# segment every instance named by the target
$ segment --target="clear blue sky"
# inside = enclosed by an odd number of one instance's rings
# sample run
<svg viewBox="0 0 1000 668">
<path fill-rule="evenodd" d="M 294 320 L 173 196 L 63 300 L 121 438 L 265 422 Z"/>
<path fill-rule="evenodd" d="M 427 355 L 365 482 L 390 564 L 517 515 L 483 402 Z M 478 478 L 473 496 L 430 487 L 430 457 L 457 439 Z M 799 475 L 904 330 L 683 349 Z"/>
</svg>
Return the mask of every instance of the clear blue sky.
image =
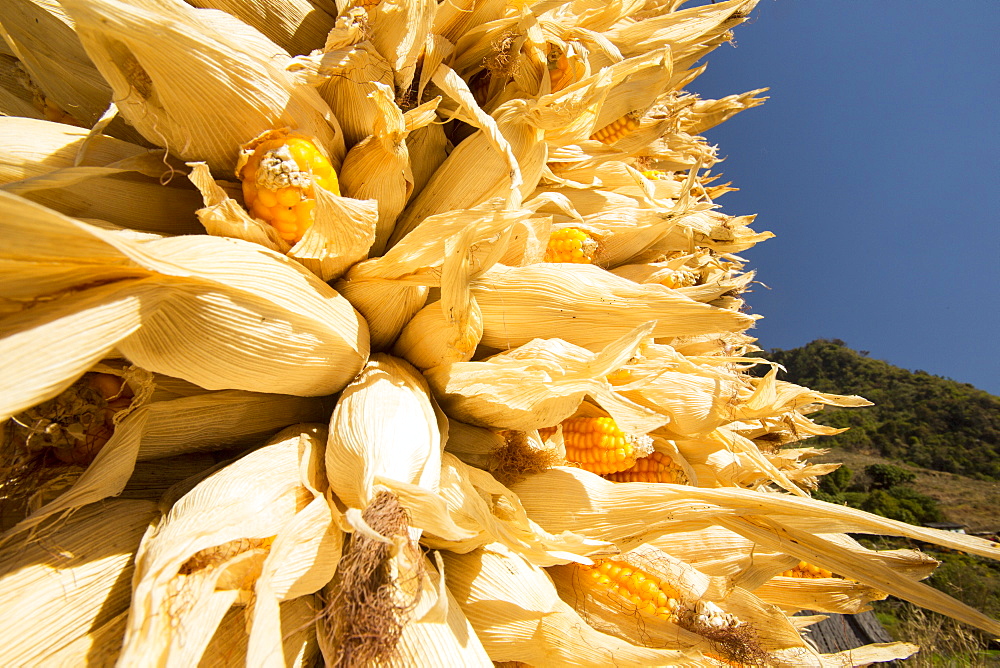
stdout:
<svg viewBox="0 0 1000 668">
<path fill-rule="evenodd" d="M 817 338 L 837 338 L 877 359 L 966 382 L 1000 396 L 1000 45 L 1000 0 L 762 0 L 749 21 L 736 29 L 736 48 L 725 44 L 707 57 L 708 71 L 688 87 L 706 99 L 770 86 L 768 103 L 741 113 L 706 134 L 726 160 L 714 168 L 741 190 L 717 199 L 728 214 L 758 213 L 754 228 L 778 235 L 743 254 L 770 290 L 757 284 L 747 298 L 753 312 L 765 315 L 753 332 L 763 348 L 794 348 Z"/>
</svg>

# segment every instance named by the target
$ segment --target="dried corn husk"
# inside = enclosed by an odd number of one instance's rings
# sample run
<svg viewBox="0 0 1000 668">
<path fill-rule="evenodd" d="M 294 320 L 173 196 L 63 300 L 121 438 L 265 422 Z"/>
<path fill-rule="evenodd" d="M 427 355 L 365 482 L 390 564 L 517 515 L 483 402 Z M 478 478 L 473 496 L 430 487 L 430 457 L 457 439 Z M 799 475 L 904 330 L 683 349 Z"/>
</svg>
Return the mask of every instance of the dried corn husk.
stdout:
<svg viewBox="0 0 1000 668">
<path fill-rule="evenodd" d="M 460 235 L 445 240 L 445 257 L 441 271 L 441 299 L 426 306 L 404 327 L 394 347 L 395 354 L 406 359 L 420 369 L 427 369 L 439 365 L 470 360 L 483 335 L 482 313 L 471 294 L 469 280 L 473 270 L 473 255 L 471 239 L 477 232 L 476 226 L 469 225 Z"/>
<path fill-rule="evenodd" d="M 568 605 L 560 599 L 552 582 L 543 570 L 497 544 L 462 555 L 449 552 L 443 553 L 447 574 L 446 583 L 493 661 L 518 661 L 533 665 L 605 666 L 611 663 L 639 665 L 668 665 L 693 666 L 700 665 L 696 654 L 690 656 L 680 651 L 639 647 L 595 630 Z"/>
<path fill-rule="evenodd" d="M 378 223 L 370 254 L 376 256 L 383 254 L 398 215 L 404 208 L 413 188 L 413 180 L 406 140 L 408 133 L 435 120 L 435 109 L 440 97 L 403 114 L 394 101 L 391 89 L 375 82 L 376 89 L 370 94 L 379 110 L 373 122 L 372 134 L 353 147 L 346 156 L 339 179 L 346 196 L 361 199 L 372 199 L 378 201 Z"/>
<path fill-rule="evenodd" d="M 442 125 L 438 123 L 432 123 L 426 126 L 415 129 L 408 137 L 407 145 L 410 158 L 410 167 L 413 180 L 411 199 L 420 194 L 431 177 L 446 159 L 452 147 L 445 133 Z"/>
<path fill-rule="evenodd" d="M 36 84 L 64 110 L 89 127 L 98 120 L 111 101 L 111 89 L 94 66 L 82 45 L 73 21 L 59 4 L 50 0 L 13 0 L 6 4 L 4 13 L 0 20 L 0 32 L 12 54 L 19 59 Z"/>
<path fill-rule="evenodd" d="M 376 483 L 392 480 L 417 485 L 431 491 L 436 491 L 441 468 L 441 452 L 447 436 L 447 422 L 434 406 L 426 382 L 420 374 L 406 362 L 382 353 L 374 354 L 358 377 L 345 388 L 335 408 L 330 425 L 330 440 L 326 452 L 326 467 L 331 489 L 349 508 L 365 508 L 374 497 Z"/>
<path fill-rule="evenodd" d="M 91 137 L 87 130 L 62 124 L 23 118 L 2 118 L 0 125 L 0 188 L 57 210 L 67 215 L 102 219 L 116 225 L 151 231 L 178 234 L 196 232 L 198 227 L 192 213 L 199 203 L 196 191 L 184 186 L 179 174 L 167 185 L 161 183 L 161 177 L 168 177 L 176 170 L 163 151 L 152 151 L 140 146 L 99 134 Z M 142 218 L 137 219 L 136 211 L 142 212 Z"/>
<path fill-rule="evenodd" d="M 771 604 L 776 605 L 788 614 L 793 614 L 801 610 L 810 610 L 818 612 L 853 614 L 872 609 L 869 601 L 885 599 L 886 594 L 871 587 L 841 578 L 826 578 L 814 579 L 777 576 L 754 590 L 754 594 Z"/>
<path fill-rule="evenodd" d="M 996 628 L 996 623 L 980 613 L 927 586 L 899 578 L 885 563 L 851 547 L 823 538 L 820 534 L 853 531 L 907 536 L 986 556 L 1000 556 L 997 546 L 986 541 L 905 524 L 841 506 L 787 495 L 734 489 L 714 490 L 665 484 L 611 483 L 579 469 L 555 468 L 531 477 L 513 486 L 531 518 L 548 531 L 568 530 L 615 543 L 625 549 L 664 533 L 715 524 L 734 531 L 762 545 L 818 565 L 871 586 L 986 629 Z M 616 517 L 617 524 L 609 525 L 603 517 Z M 576 508 L 571 517 L 564 509 Z M 802 544 L 789 544 L 792 539 Z"/>
<path fill-rule="evenodd" d="M 34 102 L 34 96 L 26 73 L 17 58 L 8 54 L 0 54 L 0 115 L 24 117 L 40 120 L 44 119 L 43 113 Z M 6 46 L 5 42 L 0 38 L 0 51 Z"/>
<path fill-rule="evenodd" d="M 280 630 L 283 640 L 283 656 L 266 656 L 267 661 L 280 665 L 297 668 L 306 668 L 313 665 L 319 653 L 314 622 L 317 611 L 313 596 L 304 596 L 280 603 Z M 246 608 L 232 608 L 224 616 L 198 664 L 199 668 L 240 668 L 247 665 L 248 651 L 248 635 L 246 629 Z"/>
<path fill-rule="evenodd" d="M 76 31 L 93 62 L 111 85 L 124 117 L 152 143 L 164 146 L 184 160 L 205 161 L 216 174 L 228 173 L 235 166 L 238 146 L 263 132 L 287 126 L 314 139 L 338 169 L 344 155 L 343 136 L 333 115 L 314 89 L 295 84 L 283 69 L 290 60 L 283 49 L 252 28 L 225 13 L 192 8 L 176 0 L 166 3 L 149 0 L 129 5 L 116 0 L 68 0 L 63 4 L 76 24 Z M 226 110 L 227 123 L 217 122 L 218 109 Z"/>
<path fill-rule="evenodd" d="M 425 529 L 421 543 L 427 547 L 464 553 L 497 541 L 537 565 L 544 566 L 574 562 L 587 563 L 589 556 L 607 553 L 610 548 L 608 543 L 588 539 L 568 531 L 555 535 L 546 532 L 528 518 L 516 496 L 489 474 L 463 463 L 449 453 L 443 454 L 438 495 L 418 486 L 387 482 L 408 509 L 414 524 Z"/>
<path fill-rule="evenodd" d="M 539 264 L 522 267 L 497 267 L 472 282 L 472 291 L 482 311 L 484 326 L 483 345 L 500 349 L 523 345 L 534 338 L 555 337 L 592 350 L 597 350 L 641 324 L 656 320 L 653 337 L 674 337 L 708 331 L 740 331 L 752 325 L 756 317 L 698 303 L 663 286 L 652 284 L 639 285 L 591 265 L 561 264 Z"/>
<path fill-rule="evenodd" d="M 643 434 L 663 424 L 665 419 L 654 411 L 643 409 L 615 394 L 605 377 L 628 360 L 653 327 L 652 323 L 639 327 L 607 345 L 599 354 L 557 339 L 538 339 L 506 353 L 502 353 L 480 362 L 459 362 L 428 369 L 425 374 L 436 395 L 450 416 L 470 424 L 506 429 L 528 430 L 555 425 L 571 416 L 586 396 L 591 396 L 612 415 L 623 430 Z"/>
<path fill-rule="evenodd" d="M 0 552 L 0 615 L 7 635 L 0 652 L 0 661 L 5 665 L 112 665 L 123 629 L 120 618 L 128 608 L 133 567 L 132 560 L 144 532 L 160 515 L 155 503 L 146 501 L 105 501 L 82 509 L 70 519 L 48 524 L 39 530 L 30 542 L 17 541 L 6 545 Z"/>
<path fill-rule="evenodd" d="M 717 4 L 694 7 L 684 10 L 667 12 L 643 21 L 624 23 L 605 32 L 604 36 L 616 46 L 625 57 L 645 53 L 667 42 L 672 46 L 675 67 L 682 65 L 687 68 L 686 60 L 694 61 L 703 56 L 715 46 L 714 39 L 721 36 L 724 42 L 726 32 L 743 21 L 756 4 L 757 0 L 731 0 Z"/>
<path fill-rule="evenodd" d="M 516 223 L 525 221 L 535 214 L 531 208 L 502 211 L 492 204 L 463 211 L 433 216 L 384 255 L 354 265 L 335 286 L 368 320 L 373 350 L 384 349 L 390 347 L 406 324 L 425 304 L 429 286 L 441 286 L 446 253 L 460 258 L 470 252 L 469 262 L 475 273 L 483 271 L 497 262 L 511 236 L 509 232 Z M 459 290 L 458 272 L 450 289 Z"/>
<path fill-rule="evenodd" d="M 325 429 L 319 425 L 301 425 L 284 430 L 267 445 L 210 476 L 175 503 L 162 523 L 144 538 L 136 562 L 133 602 L 120 661 L 156 660 L 167 665 L 189 665 L 199 660 L 226 611 L 234 604 L 247 601 L 252 591 L 256 601 L 249 633 L 248 661 L 263 665 L 283 656 L 278 602 L 313 593 L 330 580 L 337 565 L 342 535 L 323 492 L 325 481 L 322 460 Z"/>
<path fill-rule="evenodd" d="M 531 107 L 523 100 L 515 100 L 498 108 L 492 117 L 485 114 L 477 105 L 466 83 L 450 68 L 442 64 L 433 75 L 433 82 L 453 100 L 458 101 L 461 118 L 480 129 L 456 147 L 434 173 L 420 194 L 413 198 L 397 221 L 388 245 L 393 246 L 429 217 L 444 212 L 470 208 L 496 197 L 502 198 L 510 204 L 509 208 L 518 208 L 524 196 L 533 191 L 540 177 L 546 151 L 541 132 L 532 124 L 528 114 Z M 476 179 L 462 178 L 469 173 L 476 173 Z"/>
<path fill-rule="evenodd" d="M 372 42 L 393 69 L 395 86 L 401 97 L 405 96 L 406 92 L 410 87 L 415 73 L 417 61 L 423 49 L 426 36 L 430 33 L 438 3 L 434 0 L 381 0 L 367 9 Z"/>
<path fill-rule="evenodd" d="M 403 629 L 397 652 L 385 662 L 391 666 L 446 666 L 491 667 L 493 663 L 453 595 L 444 588 L 444 598 L 447 602 L 447 614 L 443 620 L 420 620 L 406 624 Z M 425 569 L 429 573 L 433 587 L 443 588 L 444 573 L 439 573 L 425 556 Z"/>
<path fill-rule="evenodd" d="M 334 28 L 335 22 L 333 17 L 306 0 L 272 0 L 264 1 L 226 0 L 191 0 L 190 4 L 196 7 L 219 10 L 227 13 L 258 30 L 269 39 L 292 55 L 306 54 L 322 45 L 328 33 Z"/>
<path fill-rule="evenodd" d="M 207 392 L 195 386 L 187 396 L 172 396 L 157 389 L 161 378 L 152 377 L 141 369 L 100 364 L 92 370 L 124 377 L 138 397 L 129 409 L 116 417 L 115 431 L 85 472 L 57 497 L 38 508 L 10 531 L 15 533 L 29 529 L 53 514 L 120 494 L 132 477 L 136 463 L 191 452 L 220 449 L 259 442 L 290 423 L 324 420 L 329 413 L 328 403 L 321 399 L 235 391 Z"/>
<path fill-rule="evenodd" d="M 8 416 L 56 395 L 114 347 L 144 368 L 189 380 L 210 389 L 256 389 L 262 385 L 275 392 L 316 396 L 338 391 L 357 371 L 366 357 L 366 326 L 348 302 L 296 263 L 252 244 L 212 237 L 193 236 L 137 241 L 71 219 L 21 199 L 0 193 L 7 214 L 0 225 L 10 240 L 8 258 L 0 267 L 6 276 L 1 297 L 20 310 L 0 321 L 0 348 L 5 359 L 16 360 L 5 375 L 0 415 Z M 34 364 L 44 354 L 45 367 Z M 46 344 L 61 341 L 55 350 Z M 96 280 L 106 283 L 88 289 Z M 41 295 L 47 299 L 30 306 Z"/>
<path fill-rule="evenodd" d="M 743 93 L 724 97 L 717 100 L 697 100 L 685 109 L 681 116 L 681 129 L 690 134 L 699 134 L 722 123 L 741 111 L 761 105 L 769 98 L 756 96 L 767 91 L 767 87 Z"/>
<path fill-rule="evenodd" d="M 323 81 L 318 90 L 337 118 L 344 132 L 347 148 L 352 147 L 373 133 L 376 119 L 380 114 L 376 102 L 368 96 L 376 90 L 376 84 L 393 87 L 393 71 L 391 66 L 370 41 L 357 41 L 363 38 L 364 10 L 353 7 L 338 18 L 338 26 L 329 36 L 322 56 L 310 58 L 308 62 L 310 67 L 315 69 L 315 76 Z"/>
</svg>

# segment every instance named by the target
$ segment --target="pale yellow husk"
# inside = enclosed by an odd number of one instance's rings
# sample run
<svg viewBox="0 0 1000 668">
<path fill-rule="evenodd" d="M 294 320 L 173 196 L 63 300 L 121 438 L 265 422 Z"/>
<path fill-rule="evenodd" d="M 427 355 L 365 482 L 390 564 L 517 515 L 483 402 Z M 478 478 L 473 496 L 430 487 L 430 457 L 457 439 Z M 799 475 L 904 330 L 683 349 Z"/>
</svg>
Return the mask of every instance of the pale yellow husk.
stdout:
<svg viewBox="0 0 1000 668">
<path fill-rule="evenodd" d="M 323 449 L 326 433 L 321 425 L 302 425 L 284 430 L 267 445 L 210 476 L 175 503 L 160 525 L 146 535 L 136 560 L 133 601 L 121 657 L 123 663 L 152 659 L 167 665 L 190 665 L 201 657 L 226 611 L 235 604 L 248 602 L 252 591 L 255 602 L 249 634 L 248 661 L 260 665 L 283 655 L 278 602 L 317 592 L 331 579 L 337 564 L 342 535 L 324 493 Z"/>
<path fill-rule="evenodd" d="M 701 666 L 698 653 L 688 655 L 681 651 L 640 647 L 595 630 L 567 604 L 560 599 L 552 582 L 544 571 L 499 545 L 491 545 L 465 555 L 444 552 L 448 586 L 493 661 L 519 661 L 531 665 L 606 666 L 613 662 L 622 665 L 668 665 Z"/>
<path fill-rule="evenodd" d="M 0 618 L 4 626 L 6 639 L 0 651 L 0 662 L 4 665 L 111 665 L 124 628 L 119 617 L 125 614 L 130 604 L 134 555 L 146 530 L 161 515 L 154 502 L 122 500 L 104 502 L 83 508 L 70 519 L 50 523 L 39 529 L 30 541 L 24 539 L 8 543 L 0 552 Z"/>
<path fill-rule="evenodd" d="M 239 145 L 265 131 L 287 126 L 315 139 L 321 150 L 327 151 L 335 167 L 339 167 L 344 155 L 343 135 L 329 109 L 314 89 L 295 85 L 284 69 L 291 59 L 282 48 L 251 27 L 226 13 L 193 8 L 176 0 L 165 2 L 150 0 L 126 4 L 117 0 L 67 0 L 64 5 L 90 58 L 110 84 L 123 116 L 148 140 L 187 160 L 204 161 L 219 175 L 229 172 L 235 165 Z M 226 123 L 217 122 L 218 109 L 226 109 Z"/>
<path fill-rule="evenodd" d="M 115 347 L 141 367 L 194 382 L 209 389 L 259 389 L 262 385 L 275 392 L 316 396 L 340 390 L 367 359 L 366 325 L 347 301 L 294 261 L 255 245 L 217 237 L 191 236 L 136 241 L 63 216 L 22 199 L 0 193 L 0 199 L 7 212 L 0 226 L 11 241 L 5 248 L 0 270 L 5 278 L 0 296 L 15 311 L 0 321 L 0 353 L 11 361 L 0 389 L 0 416 L 8 416 L 57 394 Z"/>
</svg>

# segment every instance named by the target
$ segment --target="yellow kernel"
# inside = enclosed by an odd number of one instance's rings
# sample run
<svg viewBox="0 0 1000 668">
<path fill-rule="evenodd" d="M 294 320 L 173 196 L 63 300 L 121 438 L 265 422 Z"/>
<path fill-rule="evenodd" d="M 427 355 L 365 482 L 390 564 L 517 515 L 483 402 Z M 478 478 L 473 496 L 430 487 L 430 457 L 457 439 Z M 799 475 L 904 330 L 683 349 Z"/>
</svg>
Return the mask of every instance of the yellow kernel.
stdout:
<svg viewBox="0 0 1000 668">
<path fill-rule="evenodd" d="M 287 187 L 279 190 L 276 195 L 278 203 L 286 207 L 291 207 L 301 201 L 301 192 L 295 188 Z"/>
<path fill-rule="evenodd" d="M 278 204 L 278 199 L 276 193 L 271 190 L 262 188 L 257 191 L 259 201 L 264 207 L 271 208 Z"/>
</svg>

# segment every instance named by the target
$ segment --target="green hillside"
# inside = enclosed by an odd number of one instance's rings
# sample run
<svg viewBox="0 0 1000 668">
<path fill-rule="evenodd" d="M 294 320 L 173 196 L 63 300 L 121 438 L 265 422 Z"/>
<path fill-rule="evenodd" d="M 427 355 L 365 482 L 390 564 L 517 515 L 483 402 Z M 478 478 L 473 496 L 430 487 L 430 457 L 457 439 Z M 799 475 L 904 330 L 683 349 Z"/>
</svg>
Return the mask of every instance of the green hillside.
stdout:
<svg viewBox="0 0 1000 668">
<path fill-rule="evenodd" d="M 843 341 L 820 339 L 798 348 L 788 350 L 772 349 L 762 354 L 768 359 L 783 365 L 787 371 L 778 377 L 823 392 L 861 395 L 875 403 L 873 407 L 854 409 L 836 409 L 813 415 L 817 422 L 838 427 L 851 427 L 849 432 L 822 439 L 822 446 L 881 456 L 895 461 L 938 471 L 960 474 L 981 480 L 1000 480 L 1000 398 L 966 384 L 919 371 L 908 371 L 849 348 Z"/>
</svg>

